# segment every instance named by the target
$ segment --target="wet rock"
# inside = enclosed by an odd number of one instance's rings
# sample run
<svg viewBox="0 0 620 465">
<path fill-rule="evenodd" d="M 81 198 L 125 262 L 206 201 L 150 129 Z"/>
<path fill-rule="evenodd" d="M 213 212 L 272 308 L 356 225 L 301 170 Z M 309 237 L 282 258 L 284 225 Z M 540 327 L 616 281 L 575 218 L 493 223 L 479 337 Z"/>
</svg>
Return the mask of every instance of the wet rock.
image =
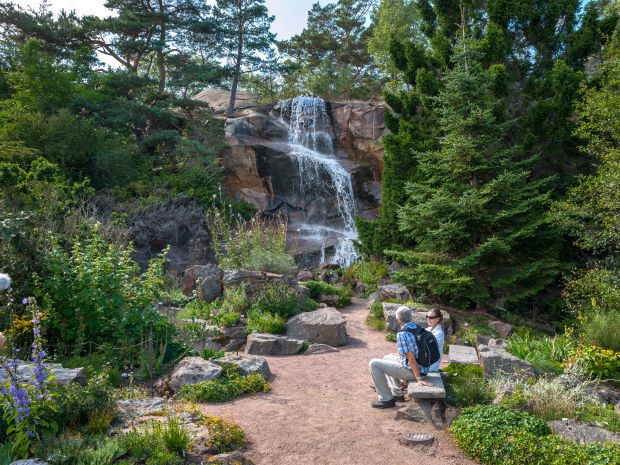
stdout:
<svg viewBox="0 0 620 465">
<path fill-rule="evenodd" d="M 245 351 L 247 354 L 262 355 L 291 355 L 299 353 L 303 346 L 304 341 L 283 336 L 264 333 L 253 333 L 248 336 Z"/>
<path fill-rule="evenodd" d="M 338 352 L 340 351 L 336 348 L 326 344 L 311 344 L 308 348 L 303 354 L 306 355 L 320 354 L 334 352 Z"/>
<path fill-rule="evenodd" d="M 601 427 L 588 423 L 570 419 L 565 419 L 548 422 L 549 428 L 556 434 L 563 438 L 574 442 L 578 444 L 587 444 L 597 442 L 620 443 L 620 434 L 611 432 Z"/>
<path fill-rule="evenodd" d="M 344 316 L 334 308 L 328 307 L 309 312 L 305 312 L 297 315 L 288 320 L 287 325 L 287 336 L 292 338 L 309 341 L 308 342 L 326 344 L 332 346 L 339 346 L 347 344 L 346 322 Z"/>
<path fill-rule="evenodd" d="M 161 395 L 172 394 L 176 393 L 185 385 L 219 378 L 223 371 L 221 367 L 211 362 L 200 357 L 184 357 L 174 368 L 170 374 L 160 379 L 154 386 L 157 393 Z"/>
<path fill-rule="evenodd" d="M 266 358 L 255 356 L 248 357 L 235 355 L 228 355 L 222 358 L 214 359 L 213 362 L 219 365 L 228 364 L 236 365 L 243 376 L 247 376 L 251 373 L 257 373 L 261 375 L 266 379 L 268 379 L 272 376 Z"/>
<path fill-rule="evenodd" d="M 392 284 L 389 284 L 378 286 L 377 290 L 378 296 L 380 301 L 395 300 L 399 300 L 404 302 L 410 300 L 411 296 L 409 292 L 405 286 L 401 284 L 396 283 Z"/>
</svg>

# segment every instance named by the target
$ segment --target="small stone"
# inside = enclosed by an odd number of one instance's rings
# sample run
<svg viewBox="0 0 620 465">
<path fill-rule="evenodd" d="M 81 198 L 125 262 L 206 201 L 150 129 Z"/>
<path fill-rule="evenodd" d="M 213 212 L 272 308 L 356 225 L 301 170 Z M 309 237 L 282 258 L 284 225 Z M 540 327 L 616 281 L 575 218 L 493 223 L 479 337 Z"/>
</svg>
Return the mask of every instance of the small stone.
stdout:
<svg viewBox="0 0 620 465">
<path fill-rule="evenodd" d="M 320 354 L 327 353 L 335 352 L 339 352 L 340 351 L 336 348 L 326 344 L 311 344 L 308 348 L 304 353 L 304 355 Z"/>
<path fill-rule="evenodd" d="M 433 443 L 435 438 L 434 435 L 425 433 L 406 433 L 401 435 L 399 439 L 402 444 L 415 446 L 422 445 L 429 445 Z"/>
</svg>

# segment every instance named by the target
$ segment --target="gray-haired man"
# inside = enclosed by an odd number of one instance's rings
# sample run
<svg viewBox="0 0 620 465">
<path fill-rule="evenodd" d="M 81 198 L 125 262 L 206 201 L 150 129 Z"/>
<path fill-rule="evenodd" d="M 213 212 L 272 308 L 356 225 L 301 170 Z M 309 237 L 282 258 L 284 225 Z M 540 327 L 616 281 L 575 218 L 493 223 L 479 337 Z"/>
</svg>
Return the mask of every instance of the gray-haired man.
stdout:
<svg viewBox="0 0 620 465">
<path fill-rule="evenodd" d="M 404 396 L 401 385 L 400 380 L 410 381 L 417 380 L 418 385 L 427 386 L 433 385 L 421 379 L 423 373 L 416 361 L 418 350 L 414 335 L 405 331 L 398 331 L 397 336 L 398 360 L 388 356 L 382 359 L 372 359 L 369 363 L 372 378 L 378 397 L 378 401 L 371 404 L 375 408 L 387 408 L 395 406 L 396 401 L 404 402 Z M 412 312 L 407 306 L 400 306 L 395 313 L 399 326 L 415 330 L 417 326 L 412 321 Z"/>
</svg>

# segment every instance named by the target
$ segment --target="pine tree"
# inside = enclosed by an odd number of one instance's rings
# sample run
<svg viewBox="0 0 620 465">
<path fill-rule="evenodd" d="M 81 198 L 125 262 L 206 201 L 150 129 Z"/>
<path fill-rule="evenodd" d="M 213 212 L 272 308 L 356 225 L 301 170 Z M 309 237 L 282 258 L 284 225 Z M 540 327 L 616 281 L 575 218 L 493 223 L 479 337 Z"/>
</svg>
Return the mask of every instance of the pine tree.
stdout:
<svg viewBox="0 0 620 465">
<path fill-rule="evenodd" d="M 231 91 L 227 115 L 232 116 L 234 112 L 237 88 L 241 74 L 245 72 L 254 72 L 260 70 L 265 63 L 272 59 L 275 35 L 269 31 L 275 17 L 269 15 L 263 0 L 217 0 L 213 13 L 215 21 L 218 26 L 218 39 L 225 52 L 225 56 L 233 66 Z"/>
<path fill-rule="evenodd" d="M 482 69 L 474 42 L 460 40 L 454 52 L 454 66 L 443 78 L 444 86 L 436 99 L 441 133 L 438 150 L 417 153 L 419 175 L 416 180 L 406 185 L 407 201 L 398 213 L 400 230 L 416 244 L 411 249 L 393 254 L 409 266 L 401 275 L 414 287 L 447 300 L 465 296 L 477 306 L 502 306 L 521 301 L 541 290 L 557 276 L 559 264 L 553 240 L 556 235 L 547 222 L 545 213 L 549 197 L 550 178 L 533 180 L 529 170 L 536 159 L 511 140 L 516 122 L 506 117 L 504 99 L 494 93 L 498 73 Z"/>
</svg>

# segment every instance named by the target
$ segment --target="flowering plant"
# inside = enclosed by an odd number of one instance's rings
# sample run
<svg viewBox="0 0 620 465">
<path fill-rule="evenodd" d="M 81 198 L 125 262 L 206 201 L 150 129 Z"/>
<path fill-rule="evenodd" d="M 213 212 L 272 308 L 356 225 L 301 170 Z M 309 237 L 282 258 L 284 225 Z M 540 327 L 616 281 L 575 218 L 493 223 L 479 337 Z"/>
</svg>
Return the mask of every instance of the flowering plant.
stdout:
<svg viewBox="0 0 620 465">
<path fill-rule="evenodd" d="M 577 366 L 582 368 L 586 374 L 594 378 L 609 379 L 617 382 L 620 375 L 620 352 L 615 351 L 610 349 L 606 349 L 596 345 L 596 340 L 592 340 L 592 344 L 579 344 L 576 348 L 571 351 L 570 355 L 564 362 L 565 367 Z"/>
<path fill-rule="evenodd" d="M 34 339 L 31 348 L 32 374 L 22 375 L 18 370 L 20 362 L 14 357 L 10 358 L 0 357 L 0 396 L 3 401 L 1 405 L 4 419 L 8 425 L 6 433 L 10 437 L 14 458 L 27 457 L 31 441 L 40 437 L 44 431 L 55 432 L 57 428 L 55 422 L 51 419 L 55 411 L 54 394 L 51 383 L 54 379 L 45 364 L 46 353 L 44 349 L 40 332 L 41 313 L 38 309 L 34 299 L 23 299 L 22 304 L 27 305 L 32 314 L 33 332 Z"/>
</svg>

